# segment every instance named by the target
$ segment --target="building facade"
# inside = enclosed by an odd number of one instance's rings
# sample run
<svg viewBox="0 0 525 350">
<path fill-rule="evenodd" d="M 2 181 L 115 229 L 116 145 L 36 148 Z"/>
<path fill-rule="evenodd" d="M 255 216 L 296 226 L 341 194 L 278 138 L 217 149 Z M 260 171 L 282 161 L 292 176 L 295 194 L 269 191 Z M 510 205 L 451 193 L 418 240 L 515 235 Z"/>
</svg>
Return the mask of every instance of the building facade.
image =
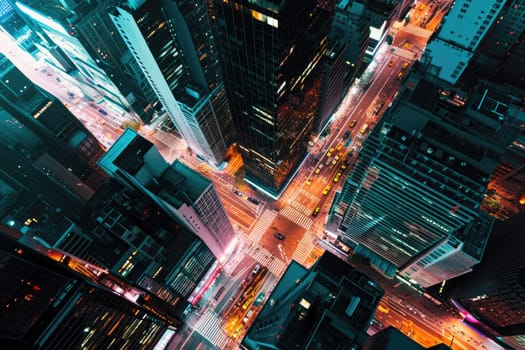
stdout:
<svg viewBox="0 0 525 350">
<path fill-rule="evenodd" d="M 516 137 L 523 114 L 517 105 L 512 105 L 509 98 L 498 94 L 481 81 L 468 88 L 469 94 L 452 88 L 424 73 L 415 72 L 411 74 L 393 105 L 368 137 L 360 153 L 355 169 L 345 182 L 339 200 L 333 203 L 333 217 L 340 217 L 338 232 L 340 238 L 354 248 L 354 253 L 362 254 L 387 275 L 394 276 L 396 272 L 406 280 L 426 287 L 468 272 L 481 260 L 493 220 L 480 210 L 487 184 L 503 153 Z"/>
<path fill-rule="evenodd" d="M 326 12 L 316 8 L 316 1 L 311 0 L 265 1 L 234 1 L 214 1 L 213 5 L 216 26 L 219 34 L 218 41 L 226 87 L 238 136 L 238 143 L 246 171 L 246 181 L 275 198 L 279 197 L 305 158 L 319 93 L 313 87 L 318 78 L 319 64 L 325 52 L 327 27 Z"/>
<path fill-rule="evenodd" d="M 222 258 L 233 240 L 235 233 L 212 182 L 198 173 L 181 163 L 177 161 L 170 165 L 164 160 L 156 148 L 149 142 L 132 130 L 128 128 L 100 161 L 100 165 L 112 176 L 116 177 L 123 183 L 135 188 L 150 198 L 178 222 L 185 226 L 205 243 L 217 259 Z"/>
<path fill-rule="evenodd" d="M 0 131 L 0 138 L 6 146 L 4 152 L 17 151 L 26 156 L 15 155 L 18 158 L 22 158 L 24 163 L 32 163 L 34 168 L 55 180 L 56 184 L 64 188 L 82 201 L 88 200 L 95 190 L 101 186 L 106 178 L 105 174 L 96 164 L 97 160 L 103 155 L 103 149 L 96 139 L 69 111 L 61 102 L 35 85 L 4 56 L 0 54 L 0 112 L 3 127 Z M 22 182 L 27 178 L 23 177 L 17 180 Z"/>
<path fill-rule="evenodd" d="M 51 349 L 55 348 L 68 349 L 86 348 L 127 349 L 146 348 L 153 348 L 166 332 L 172 335 L 180 324 L 171 314 L 162 302 L 155 302 L 148 293 L 107 274 L 78 268 L 82 263 L 58 252 L 47 251 L 47 256 L 13 240 L 2 227 L 0 234 L 0 252 L 2 283 L 0 287 L 3 297 L 2 303 L 4 324 L 0 333 L 0 343 L 3 347 L 11 349 L 26 349 L 30 348 Z"/>
<path fill-rule="evenodd" d="M 115 7 L 110 16 L 136 62 L 141 69 L 177 130 L 193 151 L 212 164 L 217 166 L 221 164 L 229 147 L 234 141 L 234 129 L 223 83 L 207 8 L 205 2 L 180 0 L 175 2 L 164 1 L 161 7 L 155 0 L 131 4 L 127 7 Z"/>
</svg>

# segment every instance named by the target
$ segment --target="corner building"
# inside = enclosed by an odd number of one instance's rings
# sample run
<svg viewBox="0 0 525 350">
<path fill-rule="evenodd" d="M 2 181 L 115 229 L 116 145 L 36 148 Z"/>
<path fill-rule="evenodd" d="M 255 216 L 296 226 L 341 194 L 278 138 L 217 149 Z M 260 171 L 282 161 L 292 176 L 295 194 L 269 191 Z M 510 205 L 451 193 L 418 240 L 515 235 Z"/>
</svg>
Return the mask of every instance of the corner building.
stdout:
<svg viewBox="0 0 525 350">
<path fill-rule="evenodd" d="M 372 264 L 389 276 L 399 275 L 412 282 L 427 287 L 471 271 L 472 267 L 481 261 L 493 220 L 490 216 L 481 212 L 480 207 L 488 181 L 506 149 L 515 139 L 523 113 L 518 105 L 513 104 L 509 96 L 487 81 L 479 80 L 464 90 L 453 88 L 423 72 L 413 72 L 394 103 L 368 137 L 359 155 L 356 166 L 344 185 L 339 201 L 334 202 L 333 215 L 341 218 L 338 230 L 339 238 L 354 248 L 354 252 L 369 258 Z"/>
<path fill-rule="evenodd" d="M 329 21 L 323 17 L 325 12 L 317 8 L 315 0 L 259 1 L 228 1 L 214 1 L 213 7 L 219 39 L 218 43 L 226 86 L 238 135 L 238 142 L 246 170 L 246 181 L 275 198 L 280 195 L 306 155 L 308 138 L 310 134 L 319 95 L 313 86 L 318 82 L 318 69 L 319 63 L 326 50 L 326 40 Z"/>
</svg>

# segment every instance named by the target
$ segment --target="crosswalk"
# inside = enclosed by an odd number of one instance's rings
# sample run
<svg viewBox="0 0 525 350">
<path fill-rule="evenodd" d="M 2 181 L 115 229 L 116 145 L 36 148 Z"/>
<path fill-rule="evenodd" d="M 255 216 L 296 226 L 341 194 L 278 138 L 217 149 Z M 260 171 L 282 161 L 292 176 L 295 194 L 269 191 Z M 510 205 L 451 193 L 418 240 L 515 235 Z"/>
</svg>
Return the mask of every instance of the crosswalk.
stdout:
<svg viewBox="0 0 525 350">
<path fill-rule="evenodd" d="M 292 207 L 298 211 L 305 215 L 309 215 L 312 213 L 312 209 L 311 209 L 308 207 L 299 202 L 295 201 L 291 203 L 291 207 Z"/>
<path fill-rule="evenodd" d="M 312 226 L 313 222 L 313 220 L 308 216 L 294 208 L 289 206 L 286 207 L 279 213 L 289 219 L 291 221 L 307 230 Z"/>
<path fill-rule="evenodd" d="M 250 235 L 250 239 L 255 242 L 259 242 L 264 234 L 275 218 L 278 214 L 271 210 L 265 209 L 261 216 L 251 231 Z"/>
<path fill-rule="evenodd" d="M 408 60 L 412 60 L 415 58 L 416 54 L 409 50 L 401 48 L 395 48 L 395 51 L 392 53 L 397 56 L 402 57 Z"/>
<path fill-rule="evenodd" d="M 194 327 L 195 331 L 199 333 L 210 342 L 216 346 L 220 349 L 223 349 L 228 341 L 228 337 L 227 336 L 222 329 L 221 324 L 222 320 L 215 312 L 209 311 L 202 315 L 200 319 L 198 324 Z"/>
<path fill-rule="evenodd" d="M 284 272 L 287 266 L 282 260 L 272 254 L 271 252 L 257 244 L 251 245 L 246 254 L 250 256 L 257 261 L 262 265 L 267 267 L 270 272 L 276 277 L 280 278 Z"/>
<path fill-rule="evenodd" d="M 315 236 L 310 233 L 311 232 L 306 232 L 305 234 L 299 243 L 293 255 L 292 259 L 302 264 L 305 262 L 314 247 L 314 244 Z"/>
<path fill-rule="evenodd" d="M 410 24 L 406 26 L 405 30 L 406 32 L 410 32 L 410 34 L 418 36 L 425 38 L 429 38 L 433 33 L 433 31 L 422 28 L 421 27 Z"/>
</svg>

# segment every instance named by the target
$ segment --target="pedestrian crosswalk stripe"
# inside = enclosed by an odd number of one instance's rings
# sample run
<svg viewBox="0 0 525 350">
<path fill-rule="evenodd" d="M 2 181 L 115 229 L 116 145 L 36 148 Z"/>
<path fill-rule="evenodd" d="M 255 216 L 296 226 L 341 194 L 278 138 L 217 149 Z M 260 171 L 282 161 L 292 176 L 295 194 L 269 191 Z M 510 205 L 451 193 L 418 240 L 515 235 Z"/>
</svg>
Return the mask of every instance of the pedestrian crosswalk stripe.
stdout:
<svg viewBox="0 0 525 350">
<path fill-rule="evenodd" d="M 266 231 L 273 221 L 277 215 L 277 213 L 271 210 L 265 210 L 253 228 L 250 234 L 250 239 L 255 242 L 259 242 Z"/>
<path fill-rule="evenodd" d="M 195 328 L 196 331 L 213 344 L 217 346 L 223 346 L 227 339 L 226 335 L 222 329 L 221 326 L 222 319 L 218 315 L 213 312 L 208 312 L 204 314 Z"/>
<path fill-rule="evenodd" d="M 247 254 L 257 261 L 262 265 L 267 267 L 270 273 L 277 277 L 281 277 L 284 272 L 286 268 L 286 264 L 279 258 L 266 249 L 255 244 L 250 247 Z"/>
<path fill-rule="evenodd" d="M 302 264 L 304 264 L 304 263 L 309 256 L 312 250 L 314 249 L 315 245 L 315 236 L 308 232 L 307 231 L 299 243 L 293 255 L 292 259 Z"/>
<path fill-rule="evenodd" d="M 289 219 L 291 221 L 307 230 L 312 226 L 313 222 L 313 220 L 309 217 L 300 212 L 293 208 L 289 206 L 285 208 L 279 213 Z"/>
</svg>

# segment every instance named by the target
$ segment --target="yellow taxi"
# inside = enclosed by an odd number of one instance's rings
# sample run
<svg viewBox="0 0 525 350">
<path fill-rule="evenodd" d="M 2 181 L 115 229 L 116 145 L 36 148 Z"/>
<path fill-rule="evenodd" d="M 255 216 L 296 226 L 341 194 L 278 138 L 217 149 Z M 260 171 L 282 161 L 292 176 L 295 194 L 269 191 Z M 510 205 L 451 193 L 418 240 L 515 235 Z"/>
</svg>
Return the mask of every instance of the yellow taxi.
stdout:
<svg viewBox="0 0 525 350">
<path fill-rule="evenodd" d="M 331 188 L 331 186 L 330 185 L 326 185 L 326 186 L 323 191 L 322 194 L 326 196 L 330 190 Z"/>
</svg>

